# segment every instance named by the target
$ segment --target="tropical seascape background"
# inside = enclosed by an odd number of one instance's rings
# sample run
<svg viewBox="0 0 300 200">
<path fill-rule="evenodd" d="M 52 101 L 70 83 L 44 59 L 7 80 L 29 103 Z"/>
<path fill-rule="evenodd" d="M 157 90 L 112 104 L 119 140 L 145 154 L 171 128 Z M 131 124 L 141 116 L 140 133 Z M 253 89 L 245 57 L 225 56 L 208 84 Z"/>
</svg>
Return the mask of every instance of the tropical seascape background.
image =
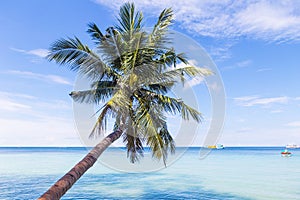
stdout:
<svg viewBox="0 0 300 200">
<path fill-rule="evenodd" d="M 257 199 L 262 200 L 267 199 L 277 200 L 288 199 L 295 200 L 300 199 L 300 149 L 292 149 L 292 157 L 281 157 L 280 153 L 285 147 L 227 147 L 221 150 L 212 150 L 204 159 L 200 159 L 199 154 L 201 148 L 193 147 L 188 149 L 185 153 L 171 165 L 151 173 L 147 172 L 133 173 L 116 171 L 104 165 L 99 162 L 86 173 L 66 194 L 62 199 L 83 199 L 87 200 L 98 199 L 221 199 L 252 200 Z M 0 147 L 0 200 L 25 199 L 36 199 L 50 186 L 84 156 L 88 150 L 82 147 Z M 126 152 L 121 148 L 109 148 L 102 156 L 117 160 L 126 158 Z M 155 163 L 151 158 L 151 154 L 146 151 L 145 157 L 140 163 L 150 160 Z M 177 147 L 176 154 L 183 153 L 186 149 Z"/>
<path fill-rule="evenodd" d="M 259 1 L 176 1 L 132 0 L 145 15 L 145 28 L 152 27 L 163 9 L 172 7 L 176 16 L 171 31 L 179 34 L 174 40 L 175 51 L 186 53 L 190 63 L 202 67 L 208 67 L 210 62 L 216 68 L 213 72 L 220 75 L 220 82 L 203 82 L 202 78 L 188 81 L 193 88 L 193 95 L 182 95 L 189 102 L 195 95 L 197 106 L 203 115 L 202 123 L 198 128 L 192 124 L 180 124 L 179 119 L 170 116 L 168 126 L 176 139 L 177 149 L 176 154 L 169 157 L 167 167 L 153 159 L 148 148 L 141 163 L 131 164 L 124 148 L 113 147 L 104 152 L 96 163 L 62 198 L 63 200 L 80 199 L 88 200 L 97 199 L 152 199 L 257 200 L 300 200 L 300 149 L 291 149 L 292 157 L 282 157 L 280 153 L 285 149 L 284 144 L 300 144 L 300 121 L 299 117 L 300 99 L 299 58 L 300 46 L 300 1 L 263 0 Z M 87 122 L 84 116 L 94 125 L 90 118 L 95 114 L 86 114 L 87 108 L 75 105 L 68 94 L 72 91 L 80 90 L 76 73 L 47 60 L 50 46 L 56 39 L 76 36 L 89 46 L 94 49 L 94 43 L 88 39 L 86 31 L 89 23 L 96 23 L 103 32 L 117 22 L 116 17 L 124 1 L 98 0 L 63 0 L 42 1 L 38 0 L 1 0 L 0 5 L 0 22 L 1 26 L 0 39 L 0 131 L 0 200 L 23 200 L 36 199 L 86 155 L 89 149 L 80 146 L 91 146 L 101 140 L 89 140 L 90 128 L 82 128 Z M 180 146 L 203 146 L 215 144 L 215 141 L 225 145 L 225 149 L 220 150 L 214 149 L 204 158 L 200 159 L 202 149 L 198 147 L 184 148 Z M 217 121 L 220 132 L 216 131 L 211 124 Z M 212 96 L 215 93 L 221 102 L 214 102 Z M 119 139 L 114 145 L 124 145 Z M 208 141 L 210 135 L 216 139 Z M 204 59 L 199 55 L 205 55 L 208 59 Z M 223 124 L 225 112 L 226 107 L 226 118 Z M 188 91 L 183 87 L 184 94 Z M 182 128 L 182 132 L 176 131 Z"/>
</svg>

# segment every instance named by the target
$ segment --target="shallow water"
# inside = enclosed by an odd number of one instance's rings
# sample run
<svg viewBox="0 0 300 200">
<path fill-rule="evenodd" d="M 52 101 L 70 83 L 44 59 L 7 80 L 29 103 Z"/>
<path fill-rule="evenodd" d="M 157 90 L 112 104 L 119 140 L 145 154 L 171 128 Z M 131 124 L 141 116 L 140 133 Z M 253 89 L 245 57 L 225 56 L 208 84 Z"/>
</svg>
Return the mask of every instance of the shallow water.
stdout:
<svg viewBox="0 0 300 200">
<path fill-rule="evenodd" d="M 214 150 L 204 159 L 199 159 L 199 148 L 190 148 L 185 153 L 166 168 L 151 159 L 151 155 L 146 153 L 145 158 L 140 162 L 139 167 L 131 165 L 126 159 L 126 152 L 119 148 L 109 149 L 103 156 L 102 163 L 124 171 L 130 166 L 131 171 L 145 169 L 144 172 L 134 173 L 116 171 L 100 163 L 95 164 L 72 188 L 62 199 L 84 199 L 88 200 L 97 199 L 233 199 L 237 200 L 272 199 L 291 199 L 295 200 L 300 199 L 300 149 L 292 150 L 293 156 L 289 158 L 281 157 L 280 153 L 283 148 L 277 147 L 265 148 L 259 147 L 227 148 L 221 150 Z M 40 195 L 84 156 L 88 151 L 84 148 L 0 148 L 0 200 L 23 199 L 36 199 Z M 181 148 L 177 150 L 177 155 L 185 151 Z"/>
</svg>

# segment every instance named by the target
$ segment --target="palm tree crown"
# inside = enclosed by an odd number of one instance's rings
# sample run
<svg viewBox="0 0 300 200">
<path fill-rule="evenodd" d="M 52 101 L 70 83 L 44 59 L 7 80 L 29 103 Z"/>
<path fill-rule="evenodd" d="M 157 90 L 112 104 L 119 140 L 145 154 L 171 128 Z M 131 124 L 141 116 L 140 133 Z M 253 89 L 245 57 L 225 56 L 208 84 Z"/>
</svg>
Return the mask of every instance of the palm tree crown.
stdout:
<svg viewBox="0 0 300 200">
<path fill-rule="evenodd" d="M 103 34 L 95 23 L 88 24 L 88 31 L 96 46 L 95 50 L 91 49 L 77 38 L 60 39 L 51 46 L 49 60 L 53 60 L 62 65 L 68 65 L 71 70 L 77 71 L 91 81 L 91 86 L 89 90 L 81 91 L 74 91 L 70 94 L 74 101 L 79 102 L 102 104 L 98 112 L 97 121 L 91 133 L 91 137 L 96 137 L 107 129 L 107 119 L 114 118 L 114 130 L 121 130 L 131 163 L 137 161 L 143 154 L 143 145 L 150 146 L 154 157 L 165 162 L 169 152 L 173 153 L 175 149 L 175 143 L 167 127 L 166 114 L 180 114 L 186 121 L 190 118 L 200 122 L 200 113 L 187 105 L 180 99 L 174 98 L 168 95 L 177 82 L 183 82 L 188 78 L 199 76 L 205 76 L 211 74 L 208 70 L 190 66 L 183 53 L 177 54 L 174 49 L 170 47 L 171 41 L 168 35 L 168 30 L 173 20 L 173 13 L 170 8 L 162 11 L 157 22 L 149 33 L 143 30 L 143 16 L 141 12 L 136 12 L 134 4 L 126 3 L 121 7 L 118 20 L 119 24 L 108 28 Z M 186 63 L 184 67 L 176 68 L 176 63 Z"/>
</svg>

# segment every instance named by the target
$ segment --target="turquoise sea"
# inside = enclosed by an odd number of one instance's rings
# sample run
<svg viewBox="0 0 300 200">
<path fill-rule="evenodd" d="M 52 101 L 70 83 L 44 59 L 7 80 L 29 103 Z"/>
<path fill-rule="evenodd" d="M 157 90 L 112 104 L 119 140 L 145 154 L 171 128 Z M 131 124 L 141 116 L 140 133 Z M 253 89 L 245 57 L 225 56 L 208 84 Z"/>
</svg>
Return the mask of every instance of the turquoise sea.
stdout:
<svg viewBox="0 0 300 200">
<path fill-rule="evenodd" d="M 187 199 L 222 200 L 226 199 L 237 200 L 300 200 L 300 149 L 291 150 L 294 156 L 288 157 L 281 157 L 280 152 L 285 148 L 281 147 L 228 147 L 222 150 L 214 150 L 204 159 L 199 158 L 200 148 L 190 148 L 178 159 L 167 167 L 150 172 L 140 172 L 136 173 L 116 171 L 100 163 L 94 165 L 68 192 L 62 199 L 83 199 L 87 200 L 104 199 Z M 87 152 L 87 148 L 17 148 L 13 147 L 9 148 L 1 147 L 0 152 L 0 200 L 25 199 L 36 199 L 50 186 L 84 156 Z M 123 162 L 127 162 L 126 157 L 126 152 L 117 150 L 120 148 L 110 148 L 103 156 L 117 162 L 121 170 Z M 151 160 L 151 156 L 146 153 L 145 160 L 150 159 L 153 164 L 158 161 Z M 185 150 L 179 148 L 177 152 L 181 153 Z M 141 165 L 148 163 L 141 160 Z"/>
</svg>

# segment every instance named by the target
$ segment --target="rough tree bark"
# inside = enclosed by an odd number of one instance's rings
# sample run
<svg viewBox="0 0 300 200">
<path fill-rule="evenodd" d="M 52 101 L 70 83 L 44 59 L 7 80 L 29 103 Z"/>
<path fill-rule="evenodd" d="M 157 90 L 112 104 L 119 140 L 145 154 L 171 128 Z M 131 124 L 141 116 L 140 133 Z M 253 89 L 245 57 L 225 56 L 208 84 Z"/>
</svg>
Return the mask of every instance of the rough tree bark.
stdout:
<svg viewBox="0 0 300 200">
<path fill-rule="evenodd" d="M 122 135 L 122 131 L 118 130 L 112 133 L 106 137 L 90 151 L 87 155 L 68 172 L 46 191 L 38 200 L 59 200 L 73 185 L 90 167 L 92 167 L 99 157 L 108 146 L 109 146 Z"/>
</svg>

